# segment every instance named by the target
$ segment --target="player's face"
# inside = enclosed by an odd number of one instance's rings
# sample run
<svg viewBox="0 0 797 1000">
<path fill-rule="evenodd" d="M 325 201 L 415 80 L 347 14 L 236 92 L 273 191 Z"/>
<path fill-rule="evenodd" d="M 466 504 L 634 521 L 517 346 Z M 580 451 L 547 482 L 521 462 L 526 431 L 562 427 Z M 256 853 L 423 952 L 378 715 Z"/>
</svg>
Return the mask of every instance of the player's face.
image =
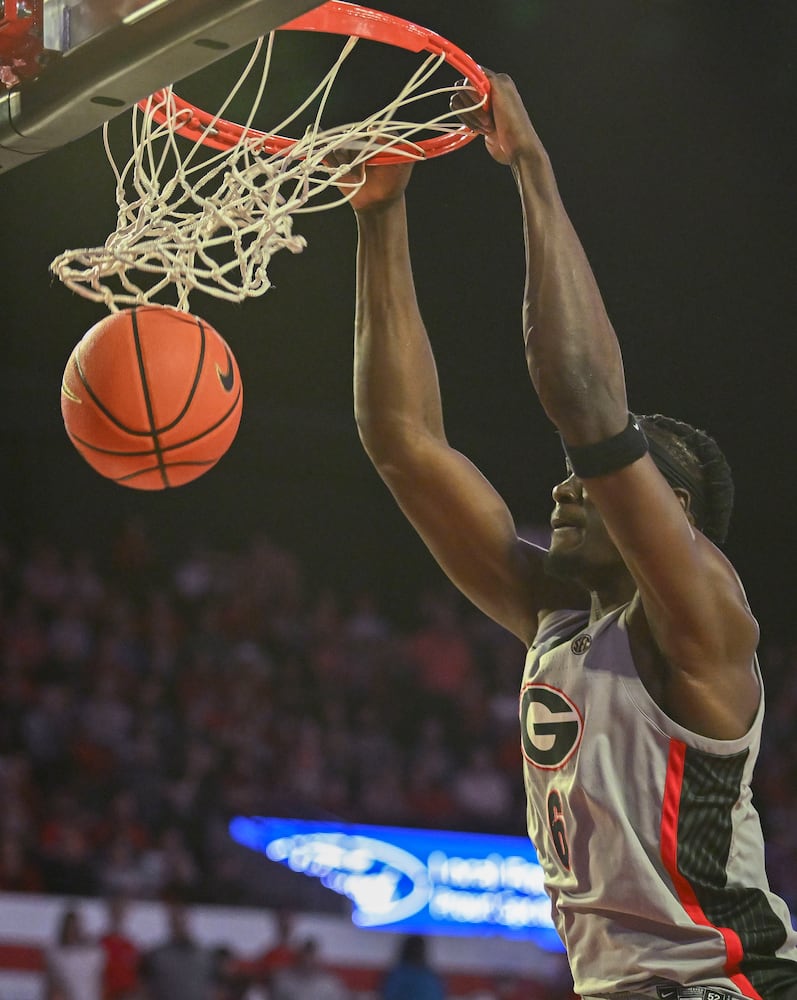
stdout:
<svg viewBox="0 0 797 1000">
<path fill-rule="evenodd" d="M 590 498 L 584 485 L 568 468 L 568 477 L 554 487 L 552 494 L 555 505 L 551 518 L 552 535 L 547 561 L 550 572 L 560 578 L 578 581 L 590 589 L 596 589 L 606 576 L 624 567 L 620 554 L 611 539 L 600 515 Z"/>
</svg>

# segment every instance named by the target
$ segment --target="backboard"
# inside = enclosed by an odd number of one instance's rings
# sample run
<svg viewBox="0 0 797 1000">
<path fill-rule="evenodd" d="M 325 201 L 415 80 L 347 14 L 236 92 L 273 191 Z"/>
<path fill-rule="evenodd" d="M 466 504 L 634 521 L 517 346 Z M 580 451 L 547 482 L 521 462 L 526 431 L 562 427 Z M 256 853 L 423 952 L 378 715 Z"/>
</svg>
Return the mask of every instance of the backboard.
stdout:
<svg viewBox="0 0 797 1000">
<path fill-rule="evenodd" d="M 195 72 L 320 4 L 317 0 L 0 0 L 0 174 L 88 133 L 152 93 Z"/>
</svg>

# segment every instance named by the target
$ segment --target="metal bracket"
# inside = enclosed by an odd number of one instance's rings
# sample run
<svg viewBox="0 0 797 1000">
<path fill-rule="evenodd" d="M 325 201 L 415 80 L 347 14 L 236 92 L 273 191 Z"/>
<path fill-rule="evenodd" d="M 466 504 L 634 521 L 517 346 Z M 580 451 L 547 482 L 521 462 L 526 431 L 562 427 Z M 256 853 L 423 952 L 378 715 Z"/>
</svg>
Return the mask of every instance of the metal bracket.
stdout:
<svg viewBox="0 0 797 1000">
<path fill-rule="evenodd" d="M 160 88 L 184 78 L 318 5 L 317 0 L 224 0 L 184 0 L 166 5 L 145 16 L 118 25 L 60 57 L 35 80 L 0 96 L 0 174 L 78 138 L 82 137 Z"/>
</svg>

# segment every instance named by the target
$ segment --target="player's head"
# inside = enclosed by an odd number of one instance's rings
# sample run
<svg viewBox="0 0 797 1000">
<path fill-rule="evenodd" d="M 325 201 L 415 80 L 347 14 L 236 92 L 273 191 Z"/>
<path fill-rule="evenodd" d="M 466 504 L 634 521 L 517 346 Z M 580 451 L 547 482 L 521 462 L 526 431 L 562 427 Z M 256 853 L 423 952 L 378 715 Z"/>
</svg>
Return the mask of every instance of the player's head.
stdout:
<svg viewBox="0 0 797 1000">
<path fill-rule="evenodd" d="M 704 432 L 682 422 L 658 414 L 636 417 L 648 440 L 651 457 L 669 484 L 677 494 L 696 527 L 717 545 L 725 541 L 733 503 L 733 483 L 728 463 L 714 440 Z M 557 578 L 578 581 L 591 590 L 610 585 L 623 561 L 594 505 L 589 501 L 589 487 L 570 471 L 568 477 L 554 487 L 553 496 L 556 506 L 552 520 L 553 533 L 546 561 L 547 571 Z"/>
<path fill-rule="evenodd" d="M 733 506 L 734 486 L 731 471 L 727 460 L 714 439 L 706 433 L 686 423 L 658 414 L 641 416 L 637 418 L 648 440 L 651 456 L 664 477 L 673 488 L 688 494 L 688 509 L 697 528 L 716 545 L 722 545 L 726 538 Z"/>
<path fill-rule="evenodd" d="M 624 566 L 620 553 L 610 536 L 601 515 L 590 499 L 588 485 L 572 472 L 568 463 L 568 476 L 554 486 L 552 493 L 555 506 L 551 520 L 552 532 L 550 545 L 545 561 L 546 571 L 556 579 L 577 582 L 590 591 L 610 588 Z"/>
</svg>

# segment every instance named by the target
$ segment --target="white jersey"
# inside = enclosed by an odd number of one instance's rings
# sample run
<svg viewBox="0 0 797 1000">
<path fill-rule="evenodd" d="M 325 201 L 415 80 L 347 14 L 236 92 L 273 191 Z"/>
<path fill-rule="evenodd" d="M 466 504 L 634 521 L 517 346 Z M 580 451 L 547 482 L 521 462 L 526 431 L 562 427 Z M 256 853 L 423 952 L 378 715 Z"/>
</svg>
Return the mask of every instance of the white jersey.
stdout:
<svg viewBox="0 0 797 1000">
<path fill-rule="evenodd" d="M 763 714 L 763 695 L 753 724 L 745 737 L 727 742 L 699 736 L 673 722 L 655 703 L 639 679 L 631 657 L 624 607 L 589 625 L 586 612 L 560 611 L 547 615 L 528 654 L 519 701 L 529 832 L 543 866 L 555 924 L 567 950 L 577 992 L 583 997 L 609 996 L 625 992 L 656 996 L 658 983 L 713 987 L 756 1000 L 793 1000 L 797 995 L 797 941 L 785 903 L 770 892 L 764 868 L 764 845 L 759 819 L 751 800 L 750 781 L 759 746 Z"/>
</svg>

